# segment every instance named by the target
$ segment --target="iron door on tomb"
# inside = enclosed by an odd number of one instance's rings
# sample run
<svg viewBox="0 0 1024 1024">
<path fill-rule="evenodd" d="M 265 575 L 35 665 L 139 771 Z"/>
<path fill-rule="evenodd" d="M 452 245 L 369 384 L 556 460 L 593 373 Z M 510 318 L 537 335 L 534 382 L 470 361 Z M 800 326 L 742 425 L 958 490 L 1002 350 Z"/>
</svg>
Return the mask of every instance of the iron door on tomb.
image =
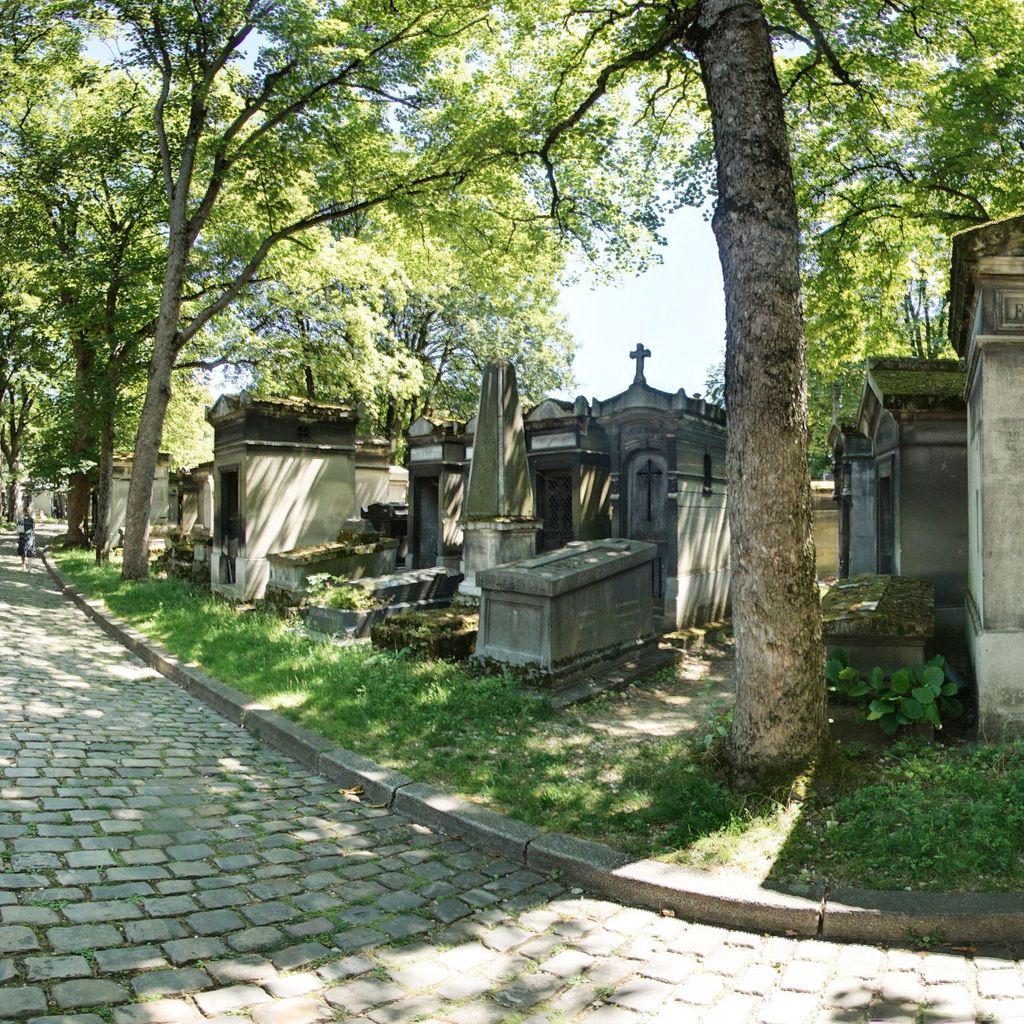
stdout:
<svg viewBox="0 0 1024 1024">
<path fill-rule="evenodd" d="M 221 583 L 234 584 L 237 578 L 236 571 L 239 548 L 242 541 L 242 529 L 240 509 L 239 474 L 237 469 L 220 471 L 220 489 L 221 493 L 220 516 L 220 543 L 221 549 L 219 578 Z"/>
<path fill-rule="evenodd" d="M 414 521 L 413 554 L 415 560 L 414 567 L 418 569 L 437 566 L 439 539 L 439 477 L 420 477 L 414 479 L 413 504 Z"/>
<path fill-rule="evenodd" d="M 567 469 L 545 471 L 538 474 L 539 507 L 543 525 L 543 550 L 548 551 L 559 548 L 573 540 L 573 503 L 572 470 Z"/>
<path fill-rule="evenodd" d="M 655 584 L 655 592 L 658 597 L 663 596 L 668 548 L 668 539 L 666 521 L 666 505 L 668 489 L 667 461 L 661 455 L 644 452 L 634 456 L 628 467 L 627 518 L 627 536 L 632 539 L 658 544 L 657 578 Z"/>
</svg>

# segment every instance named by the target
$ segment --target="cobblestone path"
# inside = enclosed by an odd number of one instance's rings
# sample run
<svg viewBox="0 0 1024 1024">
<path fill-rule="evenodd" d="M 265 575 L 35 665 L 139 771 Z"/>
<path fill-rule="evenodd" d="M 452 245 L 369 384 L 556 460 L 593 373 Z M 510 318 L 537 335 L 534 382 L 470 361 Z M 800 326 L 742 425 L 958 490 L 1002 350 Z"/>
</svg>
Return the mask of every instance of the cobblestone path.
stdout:
<svg viewBox="0 0 1024 1024">
<path fill-rule="evenodd" d="M 1024 975 L 1011 956 L 962 957 L 768 937 L 691 924 L 595 899 L 377 808 L 352 802 L 317 777 L 225 721 L 115 645 L 56 593 L 41 570 L 19 572 L 10 536 L 0 539 L 0 1021 L 29 1020 L 42 1024 L 170 1024 L 215 1021 L 225 1024 L 300 1024 L 339 1020 L 391 1024 L 420 1021 L 472 1024 L 585 1021 L 612 1024 L 640 1021 L 796 1024 L 803 1022 L 1024 1020 Z"/>
</svg>

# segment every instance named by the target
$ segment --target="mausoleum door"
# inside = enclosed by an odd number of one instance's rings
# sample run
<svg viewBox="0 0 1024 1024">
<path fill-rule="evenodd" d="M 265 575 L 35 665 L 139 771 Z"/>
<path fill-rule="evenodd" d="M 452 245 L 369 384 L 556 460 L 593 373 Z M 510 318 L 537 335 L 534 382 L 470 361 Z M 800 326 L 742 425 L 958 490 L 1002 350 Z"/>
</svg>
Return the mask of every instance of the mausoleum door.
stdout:
<svg viewBox="0 0 1024 1024">
<path fill-rule="evenodd" d="M 568 469 L 543 471 L 538 474 L 538 501 L 539 513 L 543 523 L 543 550 L 548 551 L 560 548 L 574 539 L 573 526 L 573 500 L 572 471 Z"/>
<path fill-rule="evenodd" d="M 895 572 L 895 516 L 892 459 L 880 464 L 877 485 L 878 502 L 877 507 L 877 573 L 885 575 Z"/>
<path fill-rule="evenodd" d="M 632 539 L 656 543 L 659 549 L 658 576 L 661 581 L 657 596 L 661 596 L 666 568 L 666 559 L 668 552 L 668 534 L 666 522 L 666 505 L 668 489 L 668 476 L 666 459 L 658 454 L 644 452 L 634 456 L 629 465 L 627 477 L 628 485 L 626 506 L 627 536 Z"/>
<path fill-rule="evenodd" d="M 435 477 L 417 477 L 413 483 L 413 539 L 415 568 L 429 568 L 437 565 L 440 530 L 439 513 L 439 479 Z"/>
<path fill-rule="evenodd" d="M 221 545 L 220 568 L 220 583 L 234 584 L 236 580 L 236 561 L 241 540 L 241 525 L 239 483 L 239 475 L 237 470 L 223 470 L 220 474 L 221 497 L 220 518 Z"/>
</svg>

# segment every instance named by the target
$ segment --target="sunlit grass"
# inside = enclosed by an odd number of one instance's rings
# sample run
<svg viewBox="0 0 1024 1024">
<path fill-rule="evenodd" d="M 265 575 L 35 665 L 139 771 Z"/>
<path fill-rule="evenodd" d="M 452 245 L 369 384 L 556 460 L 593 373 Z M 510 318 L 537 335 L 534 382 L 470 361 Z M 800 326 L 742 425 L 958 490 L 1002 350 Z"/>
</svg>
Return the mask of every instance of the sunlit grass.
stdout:
<svg viewBox="0 0 1024 1024">
<path fill-rule="evenodd" d="M 740 794 L 731 791 L 696 736 L 613 735 L 587 721 L 617 697 L 555 714 L 539 694 L 527 691 L 510 675 L 479 676 L 449 662 L 419 661 L 364 645 L 343 648 L 317 639 L 273 616 L 236 610 L 175 580 L 121 581 L 116 567 L 97 567 L 87 552 L 60 552 L 60 565 L 81 587 L 176 654 L 335 741 L 415 777 L 480 801 L 538 826 L 606 842 L 633 856 L 656 856 L 707 869 L 741 871 L 756 877 L 880 888 L 948 889 L 1024 889 L 1024 744 L 952 748 L 899 744 L 883 755 L 837 748 L 797 791 L 800 799 L 778 799 L 790 793 Z"/>
</svg>

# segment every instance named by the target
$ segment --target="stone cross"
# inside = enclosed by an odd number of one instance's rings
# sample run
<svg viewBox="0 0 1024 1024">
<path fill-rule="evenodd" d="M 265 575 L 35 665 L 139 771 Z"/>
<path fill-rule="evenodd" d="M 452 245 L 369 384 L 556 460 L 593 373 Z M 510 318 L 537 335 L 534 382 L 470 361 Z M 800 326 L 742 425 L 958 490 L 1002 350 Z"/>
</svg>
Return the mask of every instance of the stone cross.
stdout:
<svg viewBox="0 0 1024 1024">
<path fill-rule="evenodd" d="M 644 373 L 644 360 L 651 356 L 651 352 L 638 342 L 636 349 L 630 353 L 630 358 L 637 360 L 637 366 L 634 379 L 634 383 L 646 383 L 646 379 Z"/>
<path fill-rule="evenodd" d="M 647 503 L 647 520 L 651 522 L 653 509 L 652 504 L 653 490 L 656 479 L 662 477 L 662 470 L 654 468 L 653 459 L 648 459 L 645 468 L 639 471 L 637 475 L 646 479 Z"/>
</svg>

